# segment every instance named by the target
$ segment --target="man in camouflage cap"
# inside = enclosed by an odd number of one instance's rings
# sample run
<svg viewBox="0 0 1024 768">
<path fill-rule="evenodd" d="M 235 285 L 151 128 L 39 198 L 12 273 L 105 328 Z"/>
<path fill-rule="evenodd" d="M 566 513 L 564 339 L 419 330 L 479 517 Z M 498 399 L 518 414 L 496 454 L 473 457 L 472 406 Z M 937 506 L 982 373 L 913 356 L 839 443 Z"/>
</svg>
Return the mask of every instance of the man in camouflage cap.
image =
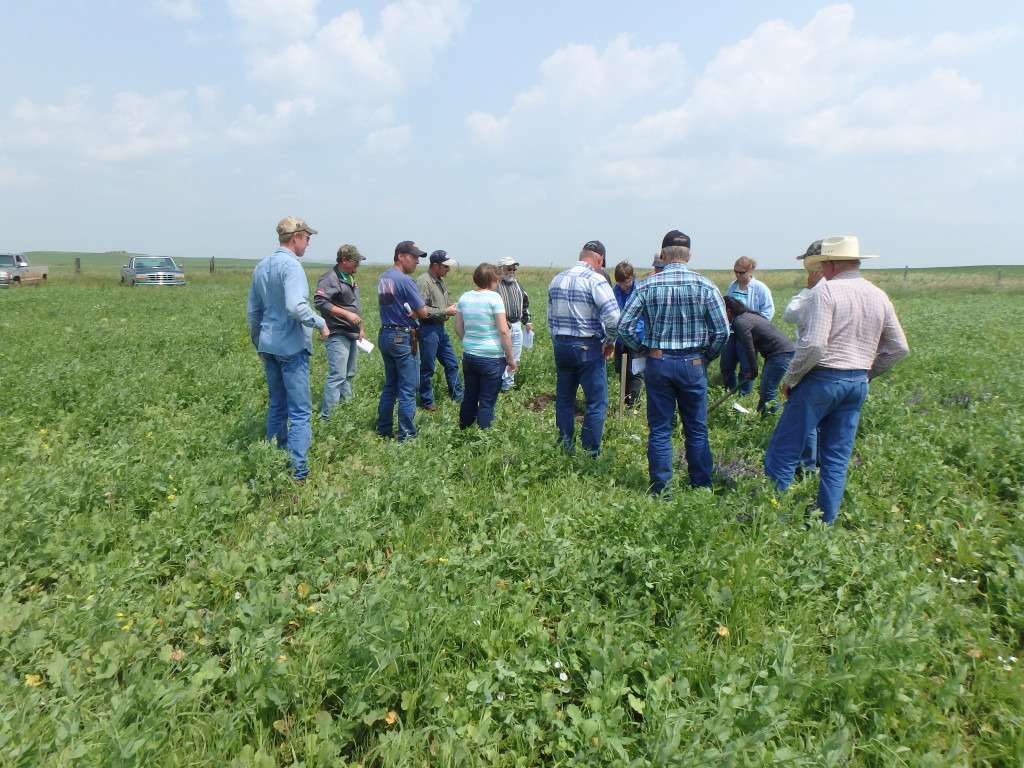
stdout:
<svg viewBox="0 0 1024 768">
<path fill-rule="evenodd" d="M 311 328 L 318 328 L 323 339 L 330 335 L 326 323 L 309 305 L 309 285 L 298 259 L 303 256 L 311 236 L 317 233 L 300 218 L 288 216 L 277 225 L 279 247 L 255 267 L 247 303 L 247 319 L 251 338 L 264 365 L 269 395 L 266 437 L 288 452 L 292 478 L 303 483 L 309 471 L 306 456 L 311 440 L 311 421 L 312 406 L 309 385 L 309 361 L 312 353 Z"/>
<path fill-rule="evenodd" d="M 321 417 L 327 420 L 332 408 L 341 400 L 352 399 L 352 383 L 357 367 L 357 342 L 365 337 L 359 291 L 354 277 L 359 265 L 365 258 L 354 245 L 345 244 L 338 249 L 336 266 L 319 277 L 314 297 L 314 305 L 326 321 L 330 334 L 325 343 L 328 368 L 323 393 L 321 408 Z"/>
</svg>

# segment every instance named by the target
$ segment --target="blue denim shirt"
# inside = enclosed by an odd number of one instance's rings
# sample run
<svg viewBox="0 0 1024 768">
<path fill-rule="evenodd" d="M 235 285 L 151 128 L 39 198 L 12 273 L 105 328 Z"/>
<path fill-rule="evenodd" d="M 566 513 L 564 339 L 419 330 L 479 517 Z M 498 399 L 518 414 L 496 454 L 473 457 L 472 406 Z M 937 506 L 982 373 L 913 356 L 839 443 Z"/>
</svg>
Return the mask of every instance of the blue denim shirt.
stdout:
<svg viewBox="0 0 1024 768">
<path fill-rule="evenodd" d="M 275 252 L 260 262 L 255 268 L 248 298 L 246 315 L 252 340 L 258 352 L 287 356 L 296 354 L 304 349 L 312 355 L 311 329 L 325 327 L 325 320 L 314 312 L 309 302 L 309 284 L 297 256 L 286 248 L 279 247 Z"/>
</svg>

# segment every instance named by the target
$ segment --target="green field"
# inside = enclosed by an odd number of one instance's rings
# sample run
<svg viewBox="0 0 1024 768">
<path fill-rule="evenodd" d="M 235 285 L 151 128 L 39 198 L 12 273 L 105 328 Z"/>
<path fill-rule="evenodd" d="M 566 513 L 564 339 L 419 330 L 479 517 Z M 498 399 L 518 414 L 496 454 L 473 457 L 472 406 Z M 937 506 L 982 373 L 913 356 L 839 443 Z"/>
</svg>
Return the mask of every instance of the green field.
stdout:
<svg viewBox="0 0 1024 768">
<path fill-rule="evenodd" d="M 298 488 L 286 476 L 284 455 L 261 441 L 267 389 L 243 319 L 251 262 L 209 273 L 204 259 L 187 266 L 188 286 L 130 289 L 117 285 L 124 254 L 101 254 L 78 274 L 54 253 L 50 286 L 0 292 L 0 550 L 4 559 L 0 619 L 0 766 L 41 766 L 1020 766 L 1024 763 L 1024 460 L 1024 267 L 868 271 L 893 299 L 912 347 L 911 356 L 871 385 L 837 527 L 804 531 L 800 514 L 815 492 L 807 482 L 776 498 L 759 469 L 772 424 L 720 407 L 709 420 L 719 472 L 714 493 L 680 492 L 670 504 L 648 498 L 643 412 L 609 417 L 599 460 L 565 457 L 554 446 L 554 376 L 543 308 L 550 269 L 520 269 L 537 314 L 537 346 L 524 352 L 517 390 L 502 397 L 493 429 L 459 432 L 453 403 L 417 416 L 420 437 L 404 445 L 374 437 L 373 422 L 383 373 L 379 354 L 361 355 L 354 397 L 329 424 L 315 423 L 310 482 Z M 780 309 L 804 280 L 798 271 L 761 271 Z M 377 268 L 360 271 L 364 303 L 372 309 Z M 312 362 L 316 403 L 326 365 L 319 346 Z M 450 275 L 453 296 L 470 287 L 468 268 Z M 376 312 L 368 311 L 369 337 L 376 339 Z M 705 272 L 724 288 L 727 272 Z"/>
</svg>

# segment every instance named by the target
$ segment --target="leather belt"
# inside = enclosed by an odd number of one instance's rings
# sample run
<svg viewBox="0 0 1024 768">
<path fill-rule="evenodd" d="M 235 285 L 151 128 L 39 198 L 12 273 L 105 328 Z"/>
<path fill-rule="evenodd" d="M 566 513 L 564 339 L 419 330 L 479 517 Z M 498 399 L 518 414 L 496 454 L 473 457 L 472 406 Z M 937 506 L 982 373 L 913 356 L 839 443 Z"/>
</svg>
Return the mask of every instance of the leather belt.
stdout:
<svg viewBox="0 0 1024 768">
<path fill-rule="evenodd" d="M 415 329 L 411 327 L 392 325 L 382 325 L 382 328 L 401 331 L 405 332 L 410 333 Z"/>
</svg>

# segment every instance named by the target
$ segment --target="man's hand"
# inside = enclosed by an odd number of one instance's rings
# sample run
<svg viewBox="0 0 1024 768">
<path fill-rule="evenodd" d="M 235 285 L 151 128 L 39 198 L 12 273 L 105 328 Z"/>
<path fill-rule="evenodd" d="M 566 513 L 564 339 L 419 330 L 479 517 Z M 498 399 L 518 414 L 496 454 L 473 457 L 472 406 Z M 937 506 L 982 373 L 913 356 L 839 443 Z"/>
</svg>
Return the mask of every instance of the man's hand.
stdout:
<svg viewBox="0 0 1024 768">
<path fill-rule="evenodd" d="M 453 304 L 445 308 L 445 314 L 449 317 L 453 317 L 456 313 L 456 306 L 457 305 Z"/>
<path fill-rule="evenodd" d="M 782 384 L 781 389 L 783 395 L 785 399 L 789 399 L 791 391 L 791 387 L 786 384 Z"/>
<path fill-rule="evenodd" d="M 534 328 L 532 323 L 527 323 L 525 327 L 525 330 L 533 332 Z"/>
<path fill-rule="evenodd" d="M 812 289 L 823 277 L 823 272 L 819 269 L 808 272 L 806 288 L 809 290 Z"/>
<path fill-rule="evenodd" d="M 325 341 L 330 335 L 330 331 L 326 325 L 320 329 L 320 341 Z"/>
<path fill-rule="evenodd" d="M 609 360 L 613 357 L 615 348 L 615 343 L 607 343 L 602 345 L 602 352 L 604 359 Z"/>
<path fill-rule="evenodd" d="M 507 370 L 510 372 L 515 372 L 517 369 L 517 364 L 513 359 L 512 361 L 506 360 L 507 364 Z"/>
</svg>

